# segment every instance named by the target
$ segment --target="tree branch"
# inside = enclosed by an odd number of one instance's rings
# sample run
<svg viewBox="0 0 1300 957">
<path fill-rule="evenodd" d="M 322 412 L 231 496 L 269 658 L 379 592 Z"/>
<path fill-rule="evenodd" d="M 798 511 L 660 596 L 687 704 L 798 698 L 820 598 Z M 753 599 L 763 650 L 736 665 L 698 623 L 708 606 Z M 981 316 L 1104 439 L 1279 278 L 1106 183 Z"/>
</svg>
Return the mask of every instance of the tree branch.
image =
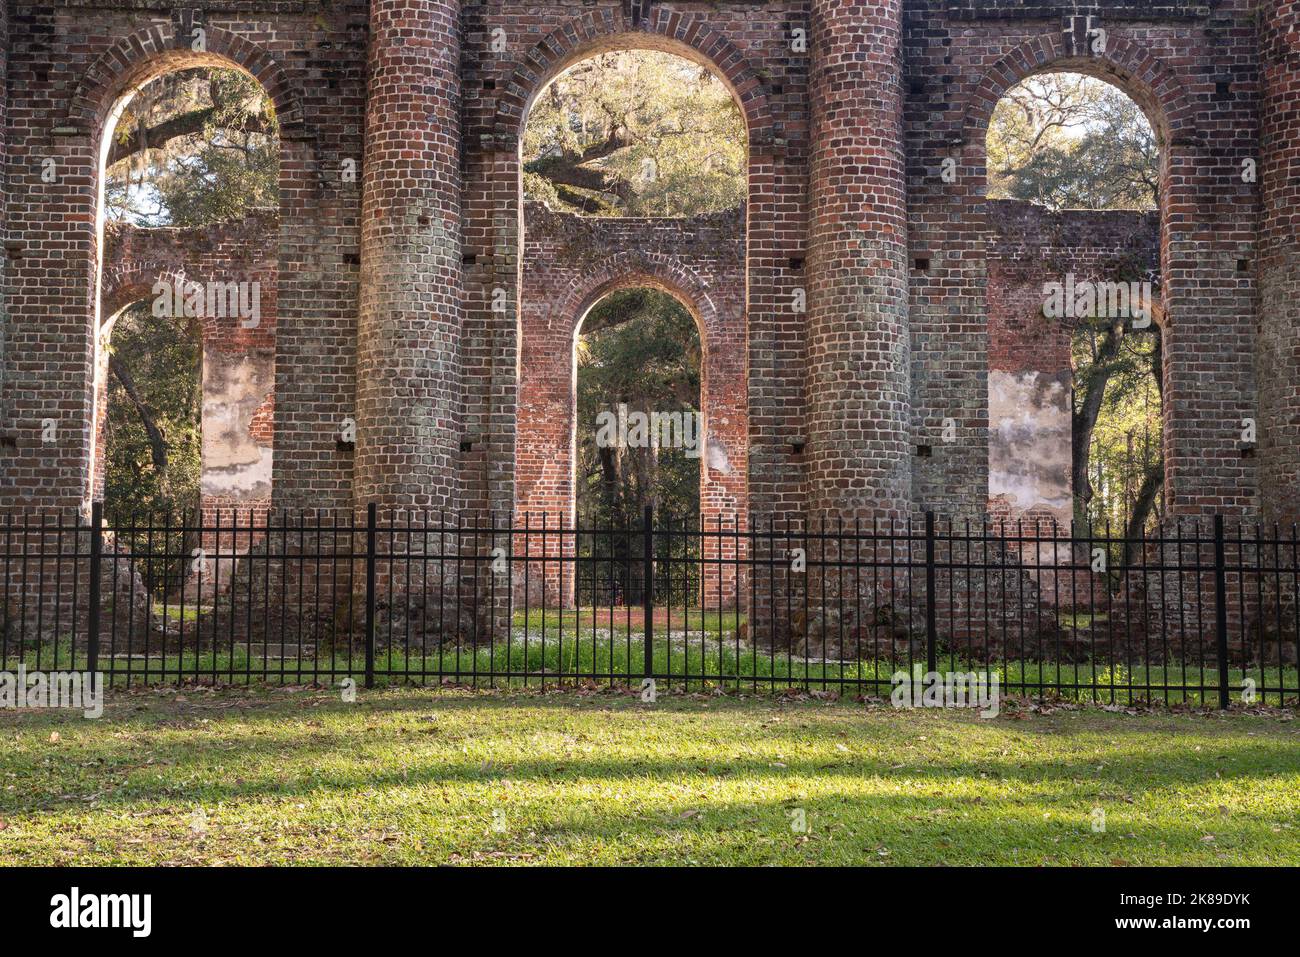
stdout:
<svg viewBox="0 0 1300 957">
<path fill-rule="evenodd" d="M 155 471 L 161 476 L 165 474 L 168 463 L 166 440 L 151 411 L 140 396 L 133 379 L 126 367 L 117 357 L 109 355 L 109 369 L 118 381 L 135 408 L 145 431 L 151 448 L 151 455 Z"/>
<path fill-rule="evenodd" d="M 109 167 L 147 149 L 161 149 L 173 140 L 203 132 L 206 125 L 216 114 L 214 106 L 177 115 L 143 131 L 135 129 L 122 139 L 115 140 L 110 150 L 107 161 Z M 250 114 L 241 125 L 241 132 L 266 134 L 269 127 L 262 117 Z"/>
</svg>

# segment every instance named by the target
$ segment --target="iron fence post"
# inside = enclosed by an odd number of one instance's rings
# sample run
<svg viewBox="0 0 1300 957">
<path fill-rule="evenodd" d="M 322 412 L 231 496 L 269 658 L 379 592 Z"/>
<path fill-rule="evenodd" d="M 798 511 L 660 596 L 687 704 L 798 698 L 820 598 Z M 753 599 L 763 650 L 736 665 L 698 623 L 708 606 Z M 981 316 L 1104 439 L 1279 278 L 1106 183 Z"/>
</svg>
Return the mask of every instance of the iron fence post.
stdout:
<svg viewBox="0 0 1300 957">
<path fill-rule="evenodd" d="M 102 501 L 93 501 L 91 509 L 91 514 L 89 570 L 90 579 L 88 585 L 89 600 L 87 631 L 87 669 L 90 674 L 93 689 L 97 681 L 100 635 L 100 622 L 102 555 L 103 549 L 102 514 Z"/>
<path fill-rule="evenodd" d="M 377 508 L 376 503 L 370 502 L 367 508 L 366 545 L 365 644 L 365 687 L 369 689 L 374 687 L 374 671 L 376 616 L 376 570 Z"/>
<path fill-rule="evenodd" d="M 1220 514 L 1214 517 L 1215 590 L 1216 594 L 1216 621 L 1220 706 L 1221 710 L 1227 710 L 1230 704 L 1228 653 L 1227 590 L 1226 582 L 1225 531 L 1224 517 Z"/>
<path fill-rule="evenodd" d="M 654 677 L 653 652 L 654 628 L 653 624 L 654 600 L 653 561 L 653 506 L 648 504 L 644 507 L 643 520 L 643 610 L 644 632 L 644 676 L 650 678 Z"/>
<path fill-rule="evenodd" d="M 927 672 L 933 675 L 937 670 L 936 586 L 935 561 L 935 514 L 927 510 L 926 517 L 925 560 L 926 566 L 926 638 Z"/>
</svg>

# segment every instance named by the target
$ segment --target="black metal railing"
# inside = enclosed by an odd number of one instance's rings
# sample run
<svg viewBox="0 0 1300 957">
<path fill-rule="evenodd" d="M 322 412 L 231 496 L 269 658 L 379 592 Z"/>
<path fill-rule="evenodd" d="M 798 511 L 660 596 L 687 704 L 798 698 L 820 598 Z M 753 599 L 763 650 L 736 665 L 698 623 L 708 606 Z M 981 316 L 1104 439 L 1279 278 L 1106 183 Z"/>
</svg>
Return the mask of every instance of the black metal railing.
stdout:
<svg viewBox="0 0 1300 957">
<path fill-rule="evenodd" d="M 1133 541 L 1094 529 L 1071 532 L 1053 524 L 924 520 L 887 526 L 841 521 L 657 521 L 651 512 L 621 528 L 563 527 L 546 518 L 456 517 L 364 511 L 242 514 L 220 509 L 207 516 L 106 516 L 97 504 L 90 513 L 11 513 L 0 518 L 0 670 L 95 670 L 116 684 L 168 681 L 384 682 L 406 680 L 539 688 L 572 683 L 763 689 L 808 688 L 887 696 L 901 677 L 925 672 L 995 678 L 1004 694 L 1215 706 L 1294 702 L 1300 694 L 1295 658 L 1300 644 L 1300 544 L 1294 527 L 1183 521 Z"/>
</svg>

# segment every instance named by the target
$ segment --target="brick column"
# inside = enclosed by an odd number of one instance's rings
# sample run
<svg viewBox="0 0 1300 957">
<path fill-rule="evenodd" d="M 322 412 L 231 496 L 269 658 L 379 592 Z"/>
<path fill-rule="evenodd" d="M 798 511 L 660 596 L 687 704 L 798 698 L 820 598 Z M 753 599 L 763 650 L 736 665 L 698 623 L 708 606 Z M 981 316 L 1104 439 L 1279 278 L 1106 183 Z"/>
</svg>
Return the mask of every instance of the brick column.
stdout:
<svg viewBox="0 0 1300 957">
<path fill-rule="evenodd" d="M 8 236 L 7 206 L 8 182 L 5 173 L 7 154 L 6 150 L 9 30 L 7 0 L 0 0 L 0 236 Z M 0 436 L 13 436 L 14 424 L 8 388 L 9 372 L 8 368 L 9 352 L 7 347 L 9 315 L 4 296 L 5 257 L 0 257 Z M 7 453 L 0 456 L 0 467 L 7 468 L 10 464 Z M 0 498 L 8 493 L 0 488 Z"/>
<path fill-rule="evenodd" d="M 369 74 L 362 209 L 360 314 L 358 323 L 356 501 L 411 508 L 450 509 L 455 504 L 460 390 L 459 341 L 463 306 L 460 168 L 459 0 L 371 0 Z"/>
<path fill-rule="evenodd" d="M 1260 235 L 1259 396 L 1259 430 L 1261 502 L 1266 518 L 1283 521 L 1300 521 L 1300 0 L 1278 0 L 1262 4 L 1263 127 L 1260 178 L 1264 201 Z"/>
<path fill-rule="evenodd" d="M 906 513 L 910 498 L 908 288 L 906 205 L 903 148 L 900 45 L 902 0 L 813 0 L 811 23 L 811 199 L 808 266 L 808 502 L 811 511 L 868 518 Z"/>
</svg>

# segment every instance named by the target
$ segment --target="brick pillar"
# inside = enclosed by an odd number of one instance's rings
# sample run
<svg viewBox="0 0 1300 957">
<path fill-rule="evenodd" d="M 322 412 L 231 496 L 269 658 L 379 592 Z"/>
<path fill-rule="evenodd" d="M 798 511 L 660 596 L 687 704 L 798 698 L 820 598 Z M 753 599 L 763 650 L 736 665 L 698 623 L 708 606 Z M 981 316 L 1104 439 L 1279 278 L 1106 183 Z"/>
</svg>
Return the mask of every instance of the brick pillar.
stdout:
<svg viewBox="0 0 1300 957">
<path fill-rule="evenodd" d="M 1277 0 L 1262 4 L 1263 127 L 1260 176 L 1263 199 L 1263 213 L 1260 232 L 1259 407 L 1260 486 L 1263 510 L 1270 520 L 1300 521 L 1300 0 Z"/>
<path fill-rule="evenodd" d="M 908 285 L 905 174 L 903 151 L 901 70 L 901 0 L 813 0 L 811 23 L 811 199 L 808 266 L 808 486 L 811 511 L 869 518 L 905 514 L 910 498 Z"/>
<path fill-rule="evenodd" d="M 0 0 L 0 236 L 7 236 L 7 207 L 8 183 L 5 175 L 6 159 L 7 103 L 7 76 L 9 37 L 7 0 Z M 4 297 L 5 257 L 0 255 L 0 436 L 12 436 L 14 425 L 7 387 L 8 383 L 8 360 L 7 335 L 9 324 L 9 314 Z M 0 468 L 8 467 L 9 463 L 7 451 L 0 451 Z M 0 497 L 5 496 L 5 491 L 0 488 Z"/>
<path fill-rule="evenodd" d="M 459 0 L 371 0 L 368 98 L 362 208 L 360 312 L 358 334 L 355 494 L 359 504 L 374 501 L 389 506 L 436 510 L 453 508 L 459 443 L 458 408 L 460 397 L 459 340 L 463 305 L 460 168 Z"/>
</svg>

